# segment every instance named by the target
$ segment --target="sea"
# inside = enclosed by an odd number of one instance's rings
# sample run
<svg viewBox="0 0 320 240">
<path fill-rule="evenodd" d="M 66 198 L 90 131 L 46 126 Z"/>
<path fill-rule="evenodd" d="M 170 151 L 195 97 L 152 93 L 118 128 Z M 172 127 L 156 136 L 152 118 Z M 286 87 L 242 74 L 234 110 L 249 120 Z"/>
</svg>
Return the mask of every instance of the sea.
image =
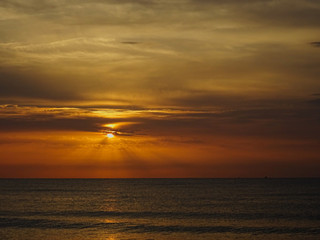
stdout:
<svg viewBox="0 0 320 240">
<path fill-rule="evenodd" d="M 165 240 L 233 240 L 237 239 L 250 240 L 320 240 L 320 179 L 275 179 L 271 178 L 253 179 L 234 179 L 0 179 L 0 240 L 7 240 Z"/>
</svg>

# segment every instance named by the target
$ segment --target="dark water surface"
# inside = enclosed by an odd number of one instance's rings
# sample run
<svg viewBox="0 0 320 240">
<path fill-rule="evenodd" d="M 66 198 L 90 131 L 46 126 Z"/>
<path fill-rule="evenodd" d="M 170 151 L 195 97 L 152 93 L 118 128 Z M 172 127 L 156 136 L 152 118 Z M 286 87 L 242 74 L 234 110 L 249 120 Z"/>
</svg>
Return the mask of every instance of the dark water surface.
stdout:
<svg viewBox="0 0 320 240">
<path fill-rule="evenodd" d="M 236 239 L 272 239 L 287 240 L 304 239 L 320 240 L 320 179 L 18 179 L 14 180 L 0 179 L 0 239 L 7 240 L 16 239 L 27 240 L 31 239 L 38 240 L 101 240 L 125 240 L 177 239 L 182 240 L 193 239 L 217 240 Z"/>
</svg>

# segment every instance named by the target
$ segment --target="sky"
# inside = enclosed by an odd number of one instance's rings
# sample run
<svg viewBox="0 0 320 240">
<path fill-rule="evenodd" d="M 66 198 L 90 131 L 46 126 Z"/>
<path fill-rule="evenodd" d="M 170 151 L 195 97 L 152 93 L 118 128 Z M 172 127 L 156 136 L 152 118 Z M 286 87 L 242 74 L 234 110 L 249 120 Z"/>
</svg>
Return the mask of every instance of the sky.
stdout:
<svg viewBox="0 0 320 240">
<path fill-rule="evenodd" d="M 320 177 L 320 2 L 315 0 L 79 0 L 0 0 L 0 178 L 97 178 L 186 177 Z"/>
</svg>

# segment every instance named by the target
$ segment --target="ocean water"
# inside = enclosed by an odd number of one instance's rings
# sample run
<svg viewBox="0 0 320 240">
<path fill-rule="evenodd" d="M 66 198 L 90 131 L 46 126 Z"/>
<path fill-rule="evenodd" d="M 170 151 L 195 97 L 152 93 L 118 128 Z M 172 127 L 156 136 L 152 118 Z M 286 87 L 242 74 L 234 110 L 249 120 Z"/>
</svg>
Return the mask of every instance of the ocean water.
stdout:
<svg viewBox="0 0 320 240">
<path fill-rule="evenodd" d="M 0 179 L 0 240 L 7 240 L 15 239 L 24 240 L 129 240 L 149 240 L 153 239 L 162 240 L 166 239 L 181 240 L 195 239 L 212 240 L 242 239 L 249 240 L 253 239 L 264 240 L 270 239 L 281 240 L 309 239 L 320 240 L 320 179 L 15 179 Z"/>
</svg>

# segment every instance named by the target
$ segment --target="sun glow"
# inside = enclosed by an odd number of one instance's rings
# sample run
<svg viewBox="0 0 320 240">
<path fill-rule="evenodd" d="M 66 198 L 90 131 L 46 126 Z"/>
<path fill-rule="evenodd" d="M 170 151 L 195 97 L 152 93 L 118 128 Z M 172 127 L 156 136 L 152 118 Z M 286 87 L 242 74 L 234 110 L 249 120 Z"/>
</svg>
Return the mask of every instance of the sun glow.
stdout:
<svg viewBox="0 0 320 240">
<path fill-rule="evenodd" d="M 115 128 L 116 124 L 107 124 L 103 126 L 110 128 Z"/>
<path fill-rule="evenodd" d="M 106 138 L 114 138 L 115 137 L 114 134 L 110 133 L 109 132 L 106 136 L 108 137 Z"/>
<path fill-rule="evenodd" d="M 135 124 L 139 124 L 139 122 L 116 122 L 112 123 L 104 124 L 101 126 L 106 127 L 110 129 L 115 129 L 121 127 Z"/>
</svg>

